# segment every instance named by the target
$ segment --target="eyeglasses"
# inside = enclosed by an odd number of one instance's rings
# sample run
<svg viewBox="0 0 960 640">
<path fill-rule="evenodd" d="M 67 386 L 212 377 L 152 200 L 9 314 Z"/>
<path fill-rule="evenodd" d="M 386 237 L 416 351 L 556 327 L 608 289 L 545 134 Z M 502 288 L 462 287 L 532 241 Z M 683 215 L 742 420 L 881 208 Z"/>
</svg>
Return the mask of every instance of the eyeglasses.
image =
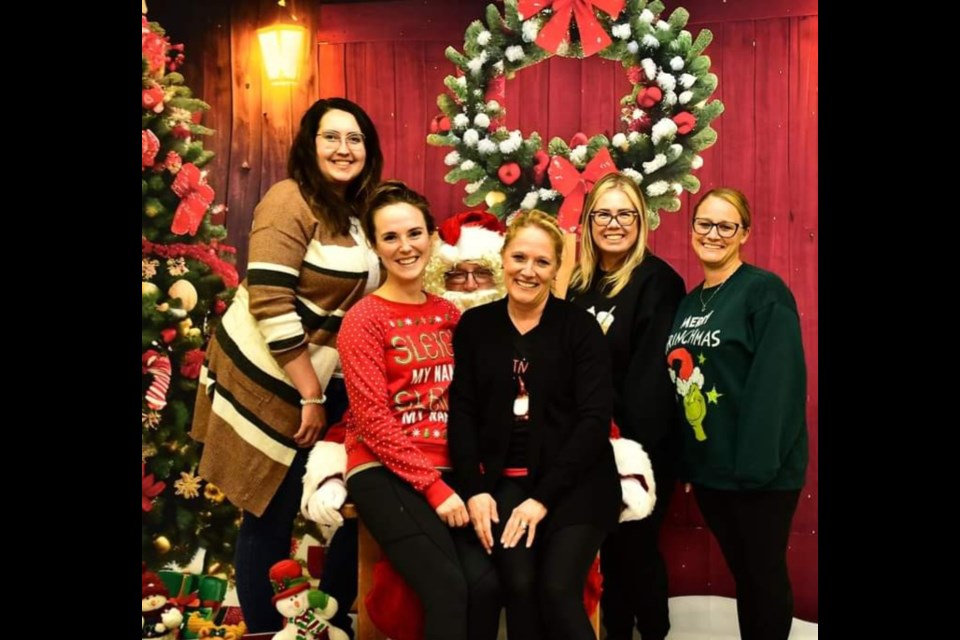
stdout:
<svg viewBox="0 0 960 640">
<path fill-rule="evenodd" d="M 597 225 L 607 227 L 615 218 L 620 227 L 628 227 L 632 225 L 639 213 L 634 210 L 620 210 L 615 213 L 605 210 L 592 211 L 589 215 Z"/>
<path fill-rule="evenodd" d="M 732 238 L 737 232 L 742 225 L 726 221 L 718 222 L 714 222 L 700 218 L 693 219 L 693 229 L 697 234 L 707 236 L 715 226 L 717 229 L 718 235 L 722 238 Z"/>
<path fill-rule="evenodd" d="M 347 133 L 342 138 L 339 132 L 331 131 L 322 131 L 315 136 L 322 140 L 322 146 L 329 148 L 339 148 L 343 142 L 351 149 L 363 146 L 365 139 L 362 133 L 356 132 Z"/>
<path fill-rule="evenodd" d="M 484 285 L 492 282 L 494 276 L 493 272 L 487 269 L 477 269 L 473 271 L 454 270 L 444 273 L 444 277 L 447 282 L 453 284 L 463 284 L 467 282 L 468 278 L 472 276 L 477 285 Z"/>
</svg>

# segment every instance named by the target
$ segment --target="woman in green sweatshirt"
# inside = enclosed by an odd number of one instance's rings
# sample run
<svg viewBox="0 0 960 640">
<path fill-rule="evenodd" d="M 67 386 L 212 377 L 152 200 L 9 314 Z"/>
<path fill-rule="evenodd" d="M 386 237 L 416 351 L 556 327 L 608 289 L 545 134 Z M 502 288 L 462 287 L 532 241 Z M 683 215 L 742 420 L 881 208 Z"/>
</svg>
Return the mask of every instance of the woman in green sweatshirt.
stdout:
<svg viewBox="0 0 960 640">
<path fill-rule="evenodd" d="M 786 551 L 791 522 L 804 481 L 808 458 L 808 438 L 805 418 L 806 372 L 797 307 L 793 296 L 779 276 L 743 262 L 740 253 L 751 232 L 751 213 L 745 196 L 735 189 L 717 188 L 704 195 L 695 208 L 691 237 L 693 248 L 704 269 L 705 280 L 681 301 L 666 348 L 668 363 L 682 407 L 684 422 L 683 474 L 692 485 L 705 521 L 716 537 L 737 585 L 738 615 L 742 640 L 787 640 L 792 622 L 793 600 L 786 562 Z"/>
</svg>

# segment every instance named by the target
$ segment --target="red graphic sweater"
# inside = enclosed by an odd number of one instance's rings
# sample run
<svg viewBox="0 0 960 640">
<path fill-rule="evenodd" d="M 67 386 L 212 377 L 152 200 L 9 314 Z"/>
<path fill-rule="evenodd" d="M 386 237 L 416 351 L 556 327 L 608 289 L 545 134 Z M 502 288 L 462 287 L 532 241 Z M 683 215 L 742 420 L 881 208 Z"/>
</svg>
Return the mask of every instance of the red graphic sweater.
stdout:
<svg viewBox="0 0 960 640">
<path fill-rule="evenodd" d="M 375 295 L 366 296 L 345 315 L 338 337 L 338 347 L 350 404 L 345 441 L 348 477 L 358 466 L 381 463 L 424 495 L 434 509 L 454 492 L 441 478 L 438 469 L 450 469 L 447 439 L 448 389 L 453 373 L 452 334 L 461 314 L 452 303 L 429 293 L 423 304 L 407 304 L 388 301 Z"/>
</svg>

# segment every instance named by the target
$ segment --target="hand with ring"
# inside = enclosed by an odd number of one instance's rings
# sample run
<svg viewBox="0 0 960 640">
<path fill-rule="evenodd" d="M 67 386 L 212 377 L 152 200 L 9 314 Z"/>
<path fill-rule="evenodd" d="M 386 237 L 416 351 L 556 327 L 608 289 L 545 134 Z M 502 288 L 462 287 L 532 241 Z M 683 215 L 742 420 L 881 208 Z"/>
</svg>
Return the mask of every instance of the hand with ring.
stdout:
<svg viewBox="0 0 960 640">
<path fill-rule="evenodd" d="M 513 548 L 526 534 L 527 538 L 526 547 L 530 548 L 534 542 L 537 526 L 547 514 L 547 509 L 543 504 L 533 498 L 528 498 L 514 509 L 504 528 L 501 538 L 501 544 L 506 548 Z"/>
</svg>

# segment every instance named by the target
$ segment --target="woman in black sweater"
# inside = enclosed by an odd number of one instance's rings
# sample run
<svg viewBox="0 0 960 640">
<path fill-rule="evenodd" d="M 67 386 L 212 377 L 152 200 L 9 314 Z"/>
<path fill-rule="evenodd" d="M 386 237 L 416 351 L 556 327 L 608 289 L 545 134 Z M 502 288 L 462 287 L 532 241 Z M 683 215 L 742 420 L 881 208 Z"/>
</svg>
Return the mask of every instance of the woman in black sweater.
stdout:
<svg viewBox="0 0 960 640">
<path fill-rule="evenodd" d="M 669 631 L 667 574 L 657 539 L 676 483 L 681 440 L 672 381 L 663 366 L 663 353 L 678 304 L 685 294 L 684 281 L 669 264 L 652 254 L 646 246 L 649 229 L 646 206 L 635 181 L 616 172 L 599 179 L 585 201 L 582 217 L 581 257 L 572 278 L 567 298 L 595 316 L 604 333 L 611 358 L 614 396 L 613 416 L 622 436 L 640 443 L 651 459 L 656 485 L 656 500 L 653 512 L 645 519 L 622 522 L 603 544 L 601 559 L 604 586 L 601 602 L 608 640 L 630 640 L 635 625 L 644 640 L 663 640 Z"/>
<path fill-rule="evenodd" d="M 606 534 L 616 526 L 621 498 L 619 479 L 608 438 L 612 400 L 609 354 L 597 323 L 581 309 L 549 294 L 561 260 L 563 236 L 553 217 L 539 211 L 519 213 L 507 232 L 502 252 L 507 298 L 467 310 L 453 335 L 456 366 L 450 390 L 449 448 L 461 495 L 465 498 L 478 542 L 489 553 L 498 572 L 506 604 L 508 635 L 526 640 L 545 638 L 584 640 L 595 638 L 581 599 L 587 574 Z"/>
</svg>

